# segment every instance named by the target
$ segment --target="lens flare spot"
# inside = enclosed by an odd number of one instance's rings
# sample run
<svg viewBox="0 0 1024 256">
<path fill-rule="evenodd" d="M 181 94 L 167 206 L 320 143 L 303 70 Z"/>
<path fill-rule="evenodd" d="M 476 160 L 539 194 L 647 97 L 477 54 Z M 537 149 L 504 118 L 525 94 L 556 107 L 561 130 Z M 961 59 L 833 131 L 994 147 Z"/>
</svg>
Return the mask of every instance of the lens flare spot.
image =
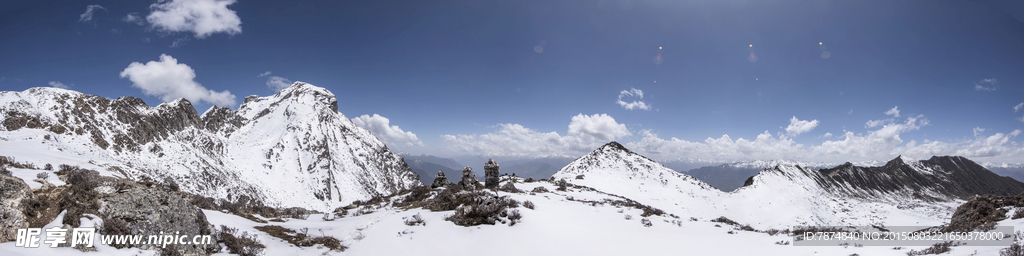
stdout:
<svg viewBox="0 0 1024 256">
<path fill-rule="evenodd" d="M 831 52 L 825 51 L 821 53 L 821 57 L 822 59 L 826 59 L 830 58 L 831 54 L 829 53 Z"/>
<path fill-rule="evenodd" d="M 535 46 L 534 49 L 535 52 L 538 53 L 542 53 L 544 50 L 545 49 L 541 46 Z"/>
<path fill-rule="evenodd" d="M 752 52 L 751 52 L 749 56 L 748 55 L 748 60 L 751 62 L 756 62 L 758 60 L 758 56 Z"/>
<path fill-rule="evenodd" d="M 751 44 L 748 46 L 752 48 L 752 44 Z"/>
<path fill-rule="evenodd" d="M 819 42 L 819 45 L 823 45 L 823 42 Z"/>
<path fill-rule="evenodd" d="M 653 60 L 654 64 L 659 65 L 663 63 L 663 59 L 661 55 L 662 54 L 657 54 L 659 55 L 655 56 Z"/>
</svg>

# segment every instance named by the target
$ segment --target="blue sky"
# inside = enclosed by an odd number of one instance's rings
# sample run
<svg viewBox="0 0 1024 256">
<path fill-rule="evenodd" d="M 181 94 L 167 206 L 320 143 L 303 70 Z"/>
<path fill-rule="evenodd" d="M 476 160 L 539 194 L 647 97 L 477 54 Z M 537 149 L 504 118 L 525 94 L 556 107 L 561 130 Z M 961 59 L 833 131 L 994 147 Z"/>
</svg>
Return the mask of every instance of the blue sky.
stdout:
<svg viewBox="0 0 1024 256">
<path fill-rule="evenodd" d="M 40 86 L 59 86 L 104 97 L 135 96 L 154 106 L 177 97 L 190 98 L 200 113 L 214 104 L 236 108 L 246 95 L 273 95 L 281 82 L 302 81 L 327 88 L 338 96 L 340 111 L 402 152 L 447 156 L 466 155 L 577 156 L 613 139 L 653 159 L 715 159 L 720 161 L 775 158 L 815 161 L 882 160 L 901 154 L 924 158 L 933 155 L 963 155 L 984 161 L 1023 162 L 1024 114 L 1024 87 L 1024 17 L 1020 3 L 996 1 L 664 1 L 657 0 L 559 1 L 230 1 L 209 0 L 97 1 L 25 1 L 0 8 L 0 89 L 17 91 Z"/>
</svg>

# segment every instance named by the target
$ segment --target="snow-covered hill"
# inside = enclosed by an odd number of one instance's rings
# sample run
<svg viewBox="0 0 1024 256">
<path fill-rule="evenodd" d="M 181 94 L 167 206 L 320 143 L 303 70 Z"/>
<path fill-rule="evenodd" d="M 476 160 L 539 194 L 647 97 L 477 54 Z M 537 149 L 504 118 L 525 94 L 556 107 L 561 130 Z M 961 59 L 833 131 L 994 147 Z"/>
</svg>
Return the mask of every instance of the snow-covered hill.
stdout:
<svg viewBox="0 0 1024 256">
<path fill-rule="evenodd" d="M 173 180 L 186 192 L 217 198 L 230 198 L 246 195 L 270 206 L 307 208 L 327 211 L 351 202 L 393 193 L 422 183 L 397 154 L 390 152 L 382 142 L 337 111 L 337 99 L 329 90 L 297 81 L 288 88 L 268 97 L 248 96 L 237 111 L 214 106 L 200 116 L 186 99 L 180 99 L 151 108 L 138 98 L 124 97 L 112 100 L 69 90 L 53 88 L 33 88 L 20 92 L 0 92 L 0 119 L 4 120 L 0 132 L 0 154 L 41 166 L 48 163 L 81 165 L 107 171 L 106 174 L 163 183 Z"/>
<path fill-rule="evenodd" d="M 615 142 L 611 142 L 580 158 L 560 170 L 553 177 L 625 197 L 660 208 L 670 213 L 708 219 L 723 216 L 759 228 L 784 228 L 796 225 L 937 225 L 948 219 L 954 208 L 966 199 L 966 191 L 977 192 L 983 191 L 999 194 L 1014 194 L 1024 191 L 1024 184 L 994 175 L 966 159 L 955 157 L 937 157 L 923 162 L 899 157 L 881 167 L 859 167 L 848 163 L 832 169 L 819 170 L 792 164 L 778 164 L 749 179 L 744 186 L 732 192 L 722 192 L 693 177 L 673 171 L 647 158 L 632 152 Z M 967 178 L 972 182 L 959 182 Z"/>
</svg>

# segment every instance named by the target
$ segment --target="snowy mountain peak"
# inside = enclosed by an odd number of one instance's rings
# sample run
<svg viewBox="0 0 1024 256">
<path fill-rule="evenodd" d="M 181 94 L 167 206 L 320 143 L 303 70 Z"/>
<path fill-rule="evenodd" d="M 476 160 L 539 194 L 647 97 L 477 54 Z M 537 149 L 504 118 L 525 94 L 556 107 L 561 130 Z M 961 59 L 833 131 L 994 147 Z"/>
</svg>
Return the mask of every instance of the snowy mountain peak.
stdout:
<svg viewBox="0 0 1024 256">
<path fill-rule="evenodd" d="M 211 107 L 200 116 L 188 100 L 180 99 L 150 107 L 139 98 L 121 97 L 113 100 L 68 90 L 51 88 L 34 88 L 21 92 L 0 92 L 0 118 L 4 119 L 0 132 L 0 148 L 13 148 L 17 146 L 1 145 L 16 138 L 46 135 L 45 143 L 36 143 L 40 152 L 55 152 L 67 159 L 90 159 L 89 163 L 118 169 L 117 174 L 136 179 L 163 181 L 169 179 L 178 183 L 183 191 L 216 198 L 230 198 L 244 195 L 272 206 L 290 207 L 295 206 L 327 211 L 350 202 L 393 193 L 420 184 L 418 178 L 397 154 L 390 152 L 385 145 L 368 131 L 355 125 L 337 110 L 337 100 L 332 92 L 300 81 L 276 94 L 265 97 L 248 97 L 238 110 L 221 107 Z M 29 151 L 4 151 L 4 155 L 17 157 Z"/>
</svg>

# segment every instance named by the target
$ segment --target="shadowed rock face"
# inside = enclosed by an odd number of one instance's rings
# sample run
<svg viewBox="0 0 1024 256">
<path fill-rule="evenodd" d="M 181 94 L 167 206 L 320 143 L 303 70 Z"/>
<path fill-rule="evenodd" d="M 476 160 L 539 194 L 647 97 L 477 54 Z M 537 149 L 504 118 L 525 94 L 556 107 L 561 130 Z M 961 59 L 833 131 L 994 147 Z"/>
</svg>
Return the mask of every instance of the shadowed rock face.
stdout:
<svg viewBox="0 0 1024 256">
<path fill-rule="evenodd" d="M 0 166 L 0 243 L 15 241 L 17 228 L 29 228 L 29 222 L 26 213 L 29 202 L 35 199 L 31 189 L 22 179 L 13 176 L 2 166 Z"/>
<path fill-rule="evenodd" d="M 832 168 L 819 170 L 821 177 L 815 181 L 821 186 L 831 190 L 844 191 L 856 195 L 862 195 L 866 192 L 886 193 L 930 190 L 951 198 L 965 199 L 977 195 L 1014 195 L 1024 192 L 1024 184 L 1011 178 L 999 176 L 995 174 L 967 158 L 956 156 L 934 156 L 930 159 L 917 162 L 907 163 L 900 156 L 890 161 L 885 165 L 880 167 L 859 167 L 848 163 Z M 919 194 L 914 197 L 928 197 L 928 195 Z"/>
</svg>

